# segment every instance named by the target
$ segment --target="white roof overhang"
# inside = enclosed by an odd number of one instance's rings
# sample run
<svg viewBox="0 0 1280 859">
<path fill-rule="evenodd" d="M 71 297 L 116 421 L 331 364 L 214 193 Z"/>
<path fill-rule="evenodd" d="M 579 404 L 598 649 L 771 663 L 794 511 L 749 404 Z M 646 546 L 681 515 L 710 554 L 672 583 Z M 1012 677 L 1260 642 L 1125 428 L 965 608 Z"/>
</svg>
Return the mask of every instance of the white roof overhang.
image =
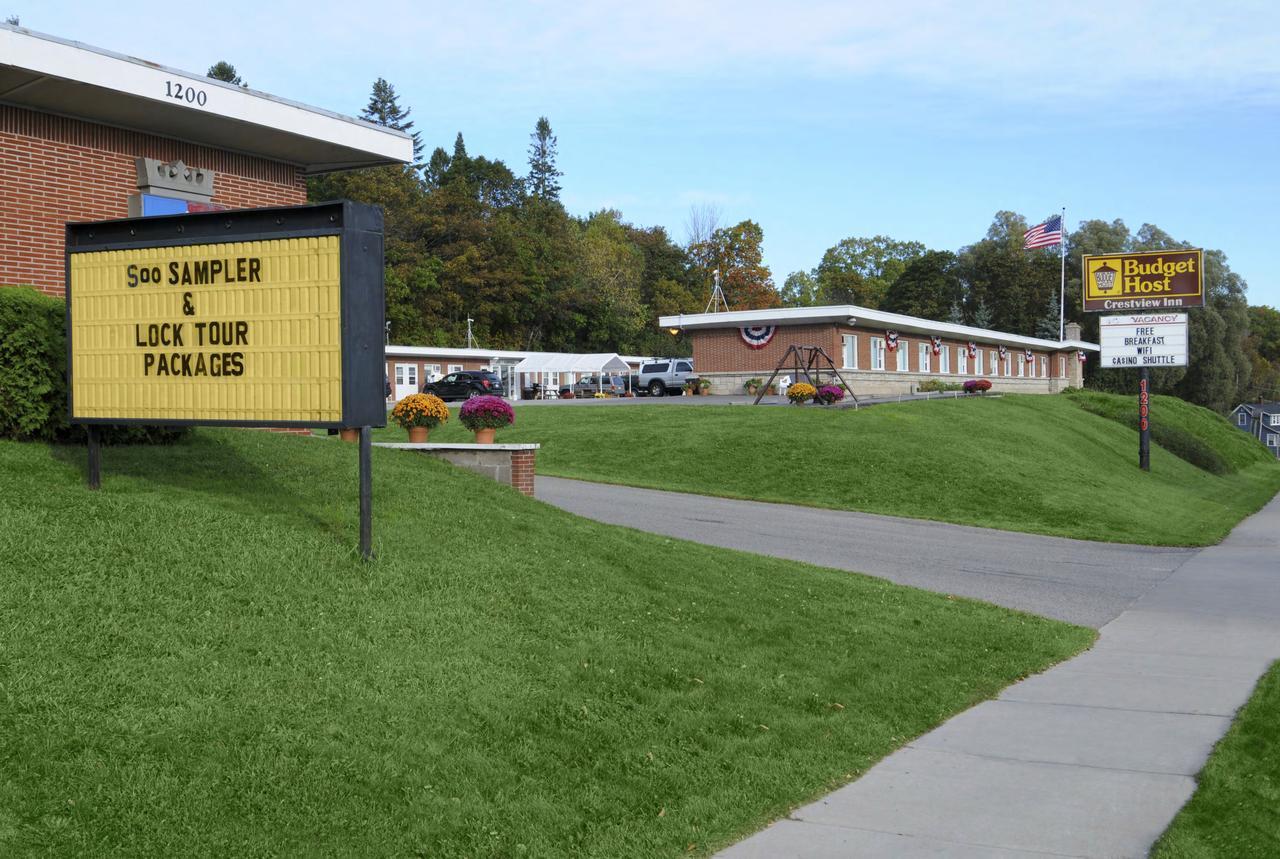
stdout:
<svg viewBox="0 0 1280 859">
<path fill-rule="evenodd" d="M 413 156 L 412 139 L 405 133 L 212 79 L 10 25 L 0 23 L 0 101 L 39 112 L 67 116 L 297 165 L 310 174 L 373 166 L 410 163 Z M 181 87 L 183 99 L 173 97 Z"/>
<path fill-rule="evenodd" d="M 840 324 L 881 327 L 904 333 L 913 333 L 986 343 L 1010 345 L 1036 349 L 1058 351 L 1068 349 L 1100 351 L 1098 344 L 1077 340 L 1055 341 L 949 323 L 940 322 L 853 305 L 837 305 L 799 308 L 788 308 L 665 316 L 659 318 L 659 327 L 685 330 L 776 325 Z"/>
<path fill-rule="evenodd" d="M 515 371 L 521 373 L 561 372 L 583 373 L 624 372 L 629 371 L 629 365 L 624 359 L 615 353 L 586 354 L 564 353 L 534 353 L 515 366 Z"/>
</svg>

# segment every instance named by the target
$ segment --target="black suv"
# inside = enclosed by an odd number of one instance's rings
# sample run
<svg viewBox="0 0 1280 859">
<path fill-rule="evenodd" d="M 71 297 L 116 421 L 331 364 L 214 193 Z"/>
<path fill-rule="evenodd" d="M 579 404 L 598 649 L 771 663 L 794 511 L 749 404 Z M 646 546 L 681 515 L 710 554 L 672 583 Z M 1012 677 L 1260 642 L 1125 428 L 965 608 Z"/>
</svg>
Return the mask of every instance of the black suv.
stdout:
<svg viewBox="0 0 1280 859">
<path fill-rule="evenodd" d="M 496 372 L 481 370 L 450 373 L 437 381 L 424 384 L 421 392 L 435 395 L 444 400 L 468 399 L 476 396 L 487 395 L 505 396 L 502 381 Z"/>
</svg>

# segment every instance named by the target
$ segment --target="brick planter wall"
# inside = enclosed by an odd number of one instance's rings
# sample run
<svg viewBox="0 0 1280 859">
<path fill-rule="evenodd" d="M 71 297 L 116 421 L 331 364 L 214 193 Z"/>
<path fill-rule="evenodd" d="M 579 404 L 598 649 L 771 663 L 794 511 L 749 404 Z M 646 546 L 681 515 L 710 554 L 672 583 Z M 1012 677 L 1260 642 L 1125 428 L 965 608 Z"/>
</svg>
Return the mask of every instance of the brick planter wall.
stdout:
<svg viewBox="0 0 1280 859">
<path fill-rule="evenodd" d="M 445 444 L 379 443 L 374 446 L 413 451 L 446 461 L 512 487 L 526 496 L 532 497 L 534 493 L 535 459 L 539 444 Z"/>
</svg>

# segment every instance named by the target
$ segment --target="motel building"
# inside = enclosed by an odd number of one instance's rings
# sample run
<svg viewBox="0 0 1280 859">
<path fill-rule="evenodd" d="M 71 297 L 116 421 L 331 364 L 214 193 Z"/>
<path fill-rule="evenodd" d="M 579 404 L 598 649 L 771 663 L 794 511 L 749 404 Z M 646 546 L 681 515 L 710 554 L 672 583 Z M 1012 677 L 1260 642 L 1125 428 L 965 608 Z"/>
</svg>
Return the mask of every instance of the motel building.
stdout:
<svg viewBox="0 0 1280 859">
<path fill-rule="evenodd" d="M 255 91 L 10 25 L 0 24 L 0 285 L 28 285 L 55 296 L 65 295 L 65 223 L 129 217 L 306 204 L 306 176 L 335 171 L 411 162 L 413 141 L 404 133 Z"/>
<path fill-rule="evenodd" d="M 710 380 L 712 394 L 743 394 L 745 381 L 754 378 L 767 379 L 792 346 L 821 347 L 856 395 L 875 397 L 914 393 L 922 382 L 937 380 L 954 383 L 983 378 L 992 381 L 992 391 L 1014 393 L 1051 393 L 1082 385 L 1083 356 L 1100 350 L 1099 345 L 1081 340 L 1080 327 L 1072 322 L 1066 325 L 1066 338 L 1060 342 L 936 321 L 851 305 L 722 312 L 660 317 L 658 325 L 673 332 L 682 332 L 692 341 L 694 368 L 699 378 Z M 785 366 L 779 374 L 794 375 Z"/>
<path fill-rule="evenodd" d="M 523 399 L 536 383 L 553 397 L 561 386 L 570 386 L 581 379 L 598 376 L 603 367 L 605 375 L 628 376 L 639 371 L 640 364 L 652 360 L 648 357 L 625 355 L 590 355 L 518 350 L 501 350 L 388 344 L 385 348 L 387 375 L 391 390 L 388 402 L 394 402 L 449 374 L 487 369 L 499 375 L 509 399 Z M 619 359 L 628 366 L 624 371 L 615 361 L 612 368 L 605 368 L 611 358 Z M 519 368 L 536 365 L 538 369 L 525 372 Z"/>
</svg>

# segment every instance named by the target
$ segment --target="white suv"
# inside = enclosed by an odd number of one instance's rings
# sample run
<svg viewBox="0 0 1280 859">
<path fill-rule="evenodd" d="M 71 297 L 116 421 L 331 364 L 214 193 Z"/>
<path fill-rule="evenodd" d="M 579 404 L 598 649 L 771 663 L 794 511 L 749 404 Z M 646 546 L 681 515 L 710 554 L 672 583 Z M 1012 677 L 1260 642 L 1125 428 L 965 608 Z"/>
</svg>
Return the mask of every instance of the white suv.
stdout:
<svg viewBox="0 0 1280 859">
<path fill-rule="evenodd" d="M 669 358 L 647 363 L 641 365 L 638 377 L 637 388 L 642 391 L 646 391 L 652 396 L 658 397 L 666 394 L 668 390 L 681 391 L 686 380 L 695 377 L 691 359 L 685 358 Z"/>
</svg>

